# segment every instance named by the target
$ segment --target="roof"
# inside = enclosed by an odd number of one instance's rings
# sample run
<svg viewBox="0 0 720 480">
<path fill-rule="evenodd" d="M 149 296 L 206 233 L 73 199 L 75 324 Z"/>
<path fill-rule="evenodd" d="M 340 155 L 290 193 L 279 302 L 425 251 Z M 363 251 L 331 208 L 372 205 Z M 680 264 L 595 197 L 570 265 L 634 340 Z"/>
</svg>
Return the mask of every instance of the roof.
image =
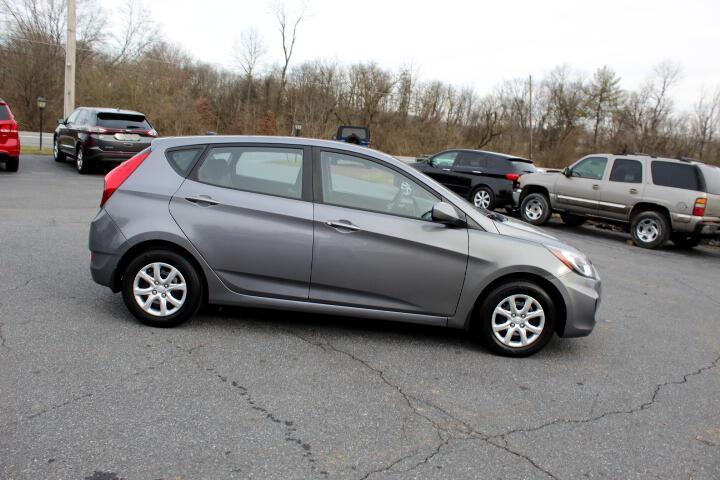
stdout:
<svg viewBox="0 0 720 480">
<path fill-rule="evenodd" d="M 145 114 L 141 112 L 116 108 L 102 107 L 79 107 L 86 109 L 93 110 L 99 113 L 116 113 L 132 115 L 138 115 L 145 116 Z"/>
<path fill-rule="evenodd" d="M 468 152 L 481 153 L 503 158 L 507 159 L 518 160 L 529 162 L 533 161 L 524 157 L 502 153 L 483 150 L 476 149 L 458 148 L 452 148 L 448 149 L 442 151 L 459 151 Z"/>
</svg>

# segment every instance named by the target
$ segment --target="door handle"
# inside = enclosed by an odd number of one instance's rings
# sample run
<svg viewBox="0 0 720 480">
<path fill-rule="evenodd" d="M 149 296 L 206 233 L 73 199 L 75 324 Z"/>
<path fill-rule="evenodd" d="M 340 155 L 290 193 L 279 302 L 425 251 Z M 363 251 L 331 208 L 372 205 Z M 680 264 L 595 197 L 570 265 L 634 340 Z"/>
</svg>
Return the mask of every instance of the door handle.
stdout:
<svg viewBox="0 0 720 480">
<path fill-rule="evenodd" d="M 630 188 L 629 191 L 630 194 L 637 194 L 638 192 L 639 191 L 635 188 Z"/>
<path fill-rule="evenodd" d="M 347 221 L 326 221 L 325 224 L 333 228 L 338 229 L 343 229 L 353 231 L 353 232 L 362 230 L 360 228 Z"/>
<path fill-rule="evenodd" d="M 599 185 L 597 184 L 593 184 L 592 187 L 593 190 L 599 190 Z"/>
<path fill-rule="evenodd" d="M 197 204 L 205 204 L 211 206 L 217 205 L 220 203 L 217 201 L 212 199 L 211 197 L 203 195 L 196 195 L 198 196 L 186 197 L 187 201 Z"/>
<path fill-rule="evenodd" d="M 444 168 L 441 170 L 445 171 L 449 171 L 452 169 L 448 168 Z"/>
<path fill-rule="evenodd" d="M 482 172 L 478 170 L 474 170 L 470 173 L 477 174 L 482 174 Z"/>
</svg>

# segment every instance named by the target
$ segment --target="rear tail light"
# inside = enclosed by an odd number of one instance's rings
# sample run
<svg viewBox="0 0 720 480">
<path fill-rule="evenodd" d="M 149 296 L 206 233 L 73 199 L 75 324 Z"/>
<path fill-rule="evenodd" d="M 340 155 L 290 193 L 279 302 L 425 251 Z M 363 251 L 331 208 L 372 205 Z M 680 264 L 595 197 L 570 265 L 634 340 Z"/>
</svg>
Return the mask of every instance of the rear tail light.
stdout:
<svg viewBox="0 0 720 480">
<path fill-rule="evenodd" d="M 107 201 L 112 195 L 142 163 L 151 153 L 151 149 L 146 149 L 127 160 L 112 170 L 105 176 L 103 193 L 100 205 L 101 209 Z"/>
<path fill-rule="evenodd" d="M 521 176 L 521 174 L 515 173 L 509 173 L 505 175 L 505 178 L 514 182 L 518 182 L 518 181 Z"/>
<path fill-rule="evenodd" d="M 148 136 L 155 137 L 159 136 L 156 130 L 152 129 L 148 130 L 144 133 Z"/>
<path fill-rule="evenodd" d="M 701 216 L 701 217 L 705 215 L 707 200 L 706 198 L 697 198 L 695 202 L 692 214 L 694 216 Z"/>
<path fill-rule="evenodd" d="M 13 121 L 13 122 L 6 126 L 1 126 L 0 129 L 0 133 L 18 133 L 18 125 L 17 123 Z"/>
</svg>

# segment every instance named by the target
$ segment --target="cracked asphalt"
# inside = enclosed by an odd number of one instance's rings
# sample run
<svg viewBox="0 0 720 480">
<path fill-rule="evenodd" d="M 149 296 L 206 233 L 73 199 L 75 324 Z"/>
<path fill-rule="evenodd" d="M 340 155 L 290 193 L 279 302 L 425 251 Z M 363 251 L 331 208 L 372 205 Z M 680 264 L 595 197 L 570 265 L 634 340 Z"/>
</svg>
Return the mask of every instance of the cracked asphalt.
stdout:
<svg viewBox="0 0 720 480">
<path fill-rule="evenodd" d="M 207 308 L 193 321 L 177 329 L 159 330 L 139 325 L 126 310 L 119 296 L 91 282 L 86 236 L 101 195 L 102 175 L 79 176 L 70 164 L 57 164 L 45 156 L 24 156 L 18 174 L 0 171 L 0 479 L 232 479 L 236 478 L 327 479 L 577 479 L 719 479 L 720 470 L 720 249 L 705 246 L 686 253 L 671 247 L 649 252 L 629 245 L 624 235 L 588 227 L 569 229 L 553 223 L 547 230 L 589 253 L 604 279 L 604 295 L 596 330 L 587 338 L 552 341 L 542 353 L 524 360 L 495 357 L 460 332 L 372 321 L 252 310 Z"/>
</svg>

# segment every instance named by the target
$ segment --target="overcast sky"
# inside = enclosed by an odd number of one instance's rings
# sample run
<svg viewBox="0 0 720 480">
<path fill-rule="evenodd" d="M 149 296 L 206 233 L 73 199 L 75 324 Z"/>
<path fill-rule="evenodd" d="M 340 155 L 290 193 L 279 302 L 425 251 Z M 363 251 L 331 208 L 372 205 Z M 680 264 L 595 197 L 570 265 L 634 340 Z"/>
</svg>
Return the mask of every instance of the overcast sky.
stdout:
<svg viewBox="0 0 720 480">
<path fill-rule="evenodd" d="M 669 60 L 682 66 L 682 78 L 672 93 L 679 108 L 690 109 L 703 89 L 710 91 L 720 87 L 720 0 L 530 0 L 466 1 L 454 0 L 426 1 L 368 0 L 352 1 L 308 0 L 307 17 L 300 26 L 293 64 L 314 58 L 335 59 L 343 63 L 374 61 L 383 67 L 393 69 L 412 63 L 418 70 L 423 80 L 441 80 L 459 86 L 472 86 L 480 93 L 490 90 L 504 80 L 531 74 L 539 78 L 557 65 L 566 64 L 576 71 L 589 74 L 606 63 L 621 76 L 624 88 L 635 88 L 644 81 L 658 62 Z M 223 64 L 232 64 L 232 47 L 240 32 L 251 27 L 258 28 L 268 48 L 266 63 L 278 63 L 282 57 L 279 34 L 272 12 L 272 0 L 154 0 L 146 3 L 166 39 L 175 42 L 200 59 Z M 105 0 L 108 10 L 117 12 L 118 3 Z M 300 3 L 287 0 L 288 10 Z"/>
</svg>

